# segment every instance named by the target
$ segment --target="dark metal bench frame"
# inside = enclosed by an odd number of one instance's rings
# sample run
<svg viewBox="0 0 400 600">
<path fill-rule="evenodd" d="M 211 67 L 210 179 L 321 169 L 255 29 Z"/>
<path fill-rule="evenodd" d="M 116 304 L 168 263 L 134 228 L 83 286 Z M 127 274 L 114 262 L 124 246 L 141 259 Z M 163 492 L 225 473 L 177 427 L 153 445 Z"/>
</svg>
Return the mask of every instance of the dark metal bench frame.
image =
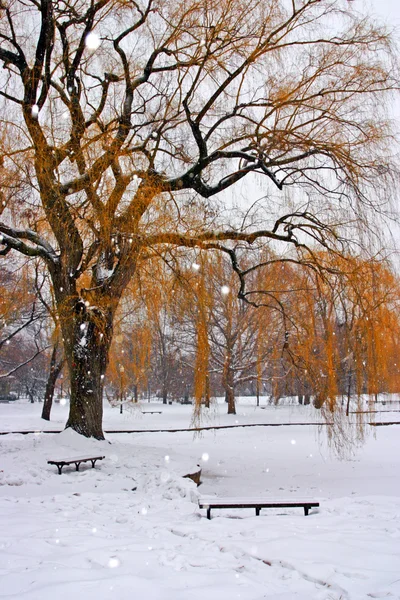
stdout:
<svg viewBox="0 0 400 600">
<path fill-rule="evenodd" d="M 105 458 L 105 456 L 92 456 L 94 457 L 77 458 L 73 459 L 57 460 L 50 460 L 46 462 L 49 464 L 56 465 L 58 469 L 58 474 L 62 475 L 62 468 L 75 463 L 76 471 L 79 471 L 79 467 L 81 463 L 90 461 L 93 469 L 97 460 L 101 460 Z"/>
<path fill-rule="evenodd" d="M 311 501 L 264 501 L 260 500 L 238 501 L 226 501 L 222 500 L 199 500 L 199 508 L 207 508 L 207 519 L 211 520 L 211 509 L 249 508 L 255 508 L 255 513 L 258 517 L 262 508 L 275 508 L 298 507 L 304 507 L 304 516 L 308 516 L 309 510 L 313 507 L 319 507 L 319 502 Z"/>
</svg>

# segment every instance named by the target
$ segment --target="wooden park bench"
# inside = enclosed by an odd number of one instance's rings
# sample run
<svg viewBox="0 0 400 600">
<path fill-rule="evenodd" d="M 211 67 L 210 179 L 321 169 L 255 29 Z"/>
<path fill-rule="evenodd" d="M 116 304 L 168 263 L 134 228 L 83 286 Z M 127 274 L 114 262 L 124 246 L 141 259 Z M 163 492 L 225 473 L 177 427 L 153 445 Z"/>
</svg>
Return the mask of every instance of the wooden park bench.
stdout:
<svg viewBox="0 0 400 600">
<path fill-rule="evenodd" d="M 319 507 L 319 502 L 306 500 L 302 501 L 296 500 L 291 501 L 281 500 L 269 500 L 246 498 L 247 499 L 235 498 L 205 498 L 203 499 L 199 499 L 199 508 L 203 508 L 207 509 L 207 519 L 211 519 L 211 509 L 253 508 L 255 508 L 255 513 L 258 517 L 262 508 L 270 508 L 303 507 L 305 516 L 307 516 L 311 507 Z"/>
<path fill-rule="evenodd" d="M 162 414 L 162 411 L 154 410 L 149 410 L 145 411 L 142 411 L 142 414 Z"/>
<path fill-rule="evenodd" d="M 79 471 L 79 467 L 81 463 L 90 461 L 93 469 L 97 460 L 101 460 L 105 458 L 105 456 L 87 456 L 83 457 L 78 457 L 66 459 L 54 460 L 48 460 L 46 463 L 56 465 L 58 469 L 58 473 L 61 475 L 63 466 L 64 467 L 75 463 L 76 471 Z"/>
</svg>

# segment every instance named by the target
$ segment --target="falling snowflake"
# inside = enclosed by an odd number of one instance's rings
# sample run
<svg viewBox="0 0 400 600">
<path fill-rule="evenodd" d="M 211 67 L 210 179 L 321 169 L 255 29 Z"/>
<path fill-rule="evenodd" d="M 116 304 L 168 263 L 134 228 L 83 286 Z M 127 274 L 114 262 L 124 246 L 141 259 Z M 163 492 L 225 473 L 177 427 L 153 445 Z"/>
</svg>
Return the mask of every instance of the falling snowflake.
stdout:
<svg viewBox="0 0 400 600">
<path fill-rule="evenodd" d="M 296 440 L 292 439 L 291 442 L 292 445 L 295 445 L 296 444 Z"/>
<path fill-rule="evenodd" d="M 111 568 L 115 568 L 119 566 L 120 566 L 120 560 L 115 556 L 114 556 L 110 558 L 108 562 L 108 566 Z"/>
<path fill-rule="evenodd" d="M 229 294 L 230 290 L 230 289 L 227 285 L 223 285 L 221 288 L 221 292 L 224 296 L 225 295 Z"/>
<path fill-rule="evenodd" d="M 195 271 L 199 271 L 200 269 L 200 265 L 196 263 L 193 263 L 192 265 L 192 269 Z"/>
<path fill-rule="evenodd" d="M 91 50 L 95 50 L 99 47 L 101 42 L 99 37 L 96 33 L 92 32 L 91 32 L 86 36 L 85 40 L 85 44 L 87 48 Z"/>
<path fill-rule="evenodd" d="M 208 461 L 209 459 L 209 454 L 207 453 L 203 453 L 202 456 L 202 460 L 204 461 Z"/>
<path fill-rule="evenodd" d="M 33 118 L 37 118 L 39 113 L 39 108 L 37 104 L 34 104 L 31 109 L 31 113 Z"/>
</svg>

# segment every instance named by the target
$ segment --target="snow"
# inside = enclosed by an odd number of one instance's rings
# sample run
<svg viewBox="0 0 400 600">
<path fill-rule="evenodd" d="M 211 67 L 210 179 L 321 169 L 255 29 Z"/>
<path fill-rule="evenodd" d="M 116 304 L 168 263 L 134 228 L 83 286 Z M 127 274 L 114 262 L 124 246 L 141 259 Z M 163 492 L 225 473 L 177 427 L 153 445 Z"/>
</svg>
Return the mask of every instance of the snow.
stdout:
<svg viewBox="0 0 400 600">
<path fill-rule="evenodd" d="M 191 426 L 191 406 L 156 404 L 163 414 L 143 415 L 138 408 L 119 414 L 119 408 L 105 407 L 105 429 L 137 429 L 133 434 L 107 434 L 107 441 L 87 440 L 69 429 L 59 434 L 9 434 L 0 436 L 0 598 L 35 600 L 69 600 L 75 596 L 87 600 L 130 599 L 139 596 L 157 600 L 262 600 L 367 600 L 371 598 L 400 598 L 400 426 L 368 427 L 365 442 L 343 461 L 329 450 L 324 427 L 310 425 L 262 426 L 207 430 L 197 435 L 189 431 L 167 431 Z M 243 398 L 234 417 L 225 415 L 225 404 L 214 406 L 204 424 L 262 424 L 318 422 L 318 412 L 310 406 L 256 407 Z M 320 507 L 304 517 L 302 508 L 262 510 L 257 518 L 253 509 L 213 510 L 211 522 L 205 518 L 205 510 L 198 508 L 197 499 L 201 496 L 235 497 L 304 498 L 320 501 Z M 40 420 L 41 405 L 23 401 L 0 405 L 1 431 L 59 429 L 65 421 L 69 406 L 55 404 L 51 424 Z M 80 466 L 80 471 L 65 466 L 61 475 L 46 460 L 90 453 L 107 457 L 92 469 L 89 462 Z M 181 477 L 198 464 L 202 467 L 202 484 L 198 489 L 192 481 Z M 378 413 L 375 420 L 399 420 L 394 412 Z M 153 434 L 152 429 L 167 429 Z"/>
<path fill-rule="evenodd" d="M 91 50 L 95 50 L 98 49 L 101 43 L 99 36 L 95 33 L 91 32 L 85 36 L 85 44 L 87 48 Z"/>
</svg>

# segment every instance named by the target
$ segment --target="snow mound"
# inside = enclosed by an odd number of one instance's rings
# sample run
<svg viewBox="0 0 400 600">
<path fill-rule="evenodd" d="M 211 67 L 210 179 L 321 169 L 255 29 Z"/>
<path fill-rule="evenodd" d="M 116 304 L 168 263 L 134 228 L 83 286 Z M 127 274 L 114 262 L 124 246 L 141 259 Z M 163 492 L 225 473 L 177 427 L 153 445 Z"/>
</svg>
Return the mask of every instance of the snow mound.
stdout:
<svg viewBox="0 0 400 600">
<path fill-rule="evenodd" d="M 193 503 L 197 503 L 199 494 L 197 492 L 195 483 L 191 480 L 183 477 L 169 470 L 163 469 L 163 470 L 150 473 L 139 480 L 140 489 L 148 498 L 157 499 L 174 500 L 185 499 Z"/>
</svg>

